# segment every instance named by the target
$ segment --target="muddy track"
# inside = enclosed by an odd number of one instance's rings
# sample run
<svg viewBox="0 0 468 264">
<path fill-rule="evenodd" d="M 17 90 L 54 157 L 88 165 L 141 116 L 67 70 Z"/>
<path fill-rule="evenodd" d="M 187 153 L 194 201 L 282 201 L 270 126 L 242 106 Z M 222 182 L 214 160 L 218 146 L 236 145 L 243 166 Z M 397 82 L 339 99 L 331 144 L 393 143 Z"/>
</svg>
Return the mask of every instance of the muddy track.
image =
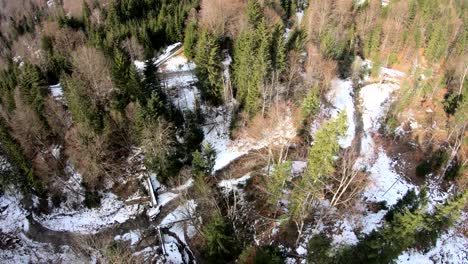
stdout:
<svg viewBox="0 0 468 264">
<path fill-rule="evenodd" d="M 25 235 L 29 238 L 37 242 L 45 243 L 49 243 L 56 249 L 64 245 L 72 245 L 74 242 L 74 238 L 75 234 L 71 232 L 61 231 L 57 231 L 51 230 L 45 227 L 40 223 L 33 218 L 31 213 L 27 218 L 29 222 L 29 228 Z"/>
</svg>

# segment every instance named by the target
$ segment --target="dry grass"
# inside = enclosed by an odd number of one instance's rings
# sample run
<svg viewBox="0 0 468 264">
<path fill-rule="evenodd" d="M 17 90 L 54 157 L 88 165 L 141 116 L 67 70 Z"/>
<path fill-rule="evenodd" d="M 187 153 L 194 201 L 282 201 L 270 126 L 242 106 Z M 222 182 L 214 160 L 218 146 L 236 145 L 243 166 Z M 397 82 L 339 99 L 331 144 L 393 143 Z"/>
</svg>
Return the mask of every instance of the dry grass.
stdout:
<svg viewBox="0 0 468 264">
<path fill-rule="evenodd" d="M 92 260 L 92 256 L 97 259 L 97 263 L 125 264 L 136 264 L 145 263 L 141 257 L 135 256 L 134 257 L 131 247 L 127 245 L 117 244 L 113 243 L 113 237 L 109 235 L 103 234 L 98 234 L 96 235 L 75 235 L 72 247 L 79 255 L 88 260 Z"/>
</svg>

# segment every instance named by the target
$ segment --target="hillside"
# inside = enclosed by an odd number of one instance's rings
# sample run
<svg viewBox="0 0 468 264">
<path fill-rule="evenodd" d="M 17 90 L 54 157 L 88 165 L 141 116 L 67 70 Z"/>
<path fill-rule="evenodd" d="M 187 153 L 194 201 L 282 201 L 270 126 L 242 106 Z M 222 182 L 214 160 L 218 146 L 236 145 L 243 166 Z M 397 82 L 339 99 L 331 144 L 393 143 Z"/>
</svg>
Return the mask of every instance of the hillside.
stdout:
<svg viewBox="0 0 468 264">
<path fill-rule="evenodd" d="M 0 263 L 295 263 L 468 263 L 467 210 L 467 135 L 468 7 L 465 1 L 377 0 L 352 1 L 346 0 L 105 0 L 101 1 L 43 0 L 0 1 Z"/>
</svg>

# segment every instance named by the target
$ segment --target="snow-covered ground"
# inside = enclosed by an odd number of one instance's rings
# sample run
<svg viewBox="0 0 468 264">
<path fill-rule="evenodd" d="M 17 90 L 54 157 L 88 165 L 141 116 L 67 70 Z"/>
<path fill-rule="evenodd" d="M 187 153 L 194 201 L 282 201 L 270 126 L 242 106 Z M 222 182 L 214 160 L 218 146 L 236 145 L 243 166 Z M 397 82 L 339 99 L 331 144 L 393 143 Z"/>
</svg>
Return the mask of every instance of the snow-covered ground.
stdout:
<svg viewBox="0 0 468 264">
<path fill-rule="evenodd" d="M 205 142 L 209 143 L 217 150 L 217 155 L 214 170 L 215 171 L 223 168 L 239 157 L 248 153 L 249 151 L 261 149 L 273 145 L 278 146 L 285 145 L 283 146 L 289 145 L 296 135 L 296 130 L 291 115 L 290 109 L 287 109 L 284 114 L 280 116 L 275 125 L 271 127 L 266 127 L 261 131 L 260 136 L 254 138 L 248 135 L 243 135 L 240 139 L 234 140 L 230 140 L 229 135 L 229 128 L 231 117 L 229 112 L 224 112 L 227 110 L 219 108 L 216 112 L 219 113 L 213 120 L 214 123 L 204 127 L 205 135 Z"/>
<path fill-rule="evenodd" d="M 335 118 L 344 110 L 347 116 L 347 120 L 348 128 L 345 137 L 339 139 L 339 143 L 342 148 L 346 148 L 351 146 L 352 141 L 355 136 L 355 130 L 356 128 L 354 120 L 354 111 L 355 113 L 353 98 L 353 88 L 351 80 L 341 80 L 337 79 L 332 81 L 331 88 L 327 95 L 327 100 L 331 103 L 333 107 L 330 111 L 331 117 Z"/>
<path fill-rule="evenodd" d="M 22 206 L 20 202 L 23 197 L 20 193 L 14 193 L 7 190 L 0 198 L 0 229 L 1 233 L 18 233 L 22 231 L 29 231 L 29 222 L 26 217 L 27 217 L 28 213 Z"/>
<path fill-rule="evenodd" d="M 159 72 L 178 72 L 191 71 L 195 69 L 196 67 L 195 63 L 189 61 L 183 54 L 184 53 L 180 53 L 167 59 L 158 69 Z"/>
<path fill-rule="evenodd" d="M 237 179 L 231 179 L 223 180 L 218 183 L 218 185 L 221 189 L 221 191 L 225 194 L 223 195 L 228 195 L 232 192 L 235 191 L 239 193 L 239 186 L 244 186 L 251 177 L 250 173 L 247 174 Z"/>
<path fill-rule="evenodd" d="M 442 234 L 437 243 L 435 247 L 426 253 L 422 253 L 415 250 L 411 250 L 406 252 L 399 256 L 397 263 L 401 264 L 426 263 L 457 263 L 461 264 L 464 263 L 468 263 L 468 242 L 467 238 L 463 236 L 462 230 L 456 230 L 454 227 L 447 232 Z M 466 215 L 461 219 L 467 219 Z"/>
<path fill-rule="evenodd" d="M 162 228 L 169 228 L 170 233 L 163 235 L 164 244 L 163 246 L 166 252 L 166 263 L 186 263 L 189 258 L 188 254 L 192 254 L 188 247 L 187 240 L 191 238 L 196 234 L 196 230 L 190 221 L 197 206 L 196 202 L 193 200 L 188 200 L 186 203 L 179 206 L 164 218 L 159 226 Z M 183 248 L 182 253 L 179 248 L 179 247 Z"/>
<path fill-rule="evenodd" d="M 44 226 L 51 230 L 60 231 L 66 231 L 87 234 L 97 233 L 102 228 L 111 226 L 115 224 L 122 223 L 130 219 L 135 217 L 142 212 L 143 208 L 139 204 L 127 205 L 115 195 L 111 193 L 104 193 L 102 198 L 100 207 L 91 209 L 85 208 L 78 210 L 69 210 L 59 209 L 48 215 L 33 215 L 34 218 Z"/>
<path fill-rule="evenodd" d="M 52 96 L 53 97 L 57 100 L 61 102 L 64 102 L 64 98 L 63 89 L 60 83 L 59 83 L 55 85 L 51 85 L 49 88 L 50 92 Z"/>
<path fill-rule="evenodd" d="M 85 263 L 67 246 L 63 246 L 56 248 L 49 244 L 35 242 L 28 238 L 25 234 L 30 229 L 29 221 L 27 218 L 30 213 L 20 204 L 23 197 L 20 193 L 7 189 L 4 194 L 0 196 L 0 239 L 1 243 L 0 252 L 0 263 L 9 263 L 13 264 L 24 263 Z"/>
</svg>

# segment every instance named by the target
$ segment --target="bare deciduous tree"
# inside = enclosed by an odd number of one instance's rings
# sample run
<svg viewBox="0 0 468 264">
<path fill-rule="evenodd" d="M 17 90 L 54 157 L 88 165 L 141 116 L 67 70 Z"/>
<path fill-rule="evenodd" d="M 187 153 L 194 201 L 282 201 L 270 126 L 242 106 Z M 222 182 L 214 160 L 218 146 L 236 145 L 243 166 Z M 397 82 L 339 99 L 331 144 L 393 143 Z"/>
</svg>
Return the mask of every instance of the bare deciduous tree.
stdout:
<svg viewBox="0 0 468 264">
<path fill-rule="evenodd" d="M 309 44 L 308 49 L 308 58 L 306 66 L 306 72 L 308 81 L 312 83 L 319 82 L 320 86 L 319 86 L 321 94 L 327 91 L 330 85 L 332 80 L 336 77 L 337 71 L 337 64 L 335 61 L 323 58 L 319 51 L 313 44 Z"/>
<path fill-rule="evenodd" d="M 43 124 L 40 119 L 37 115 L 35 111 L 25 104 L 21 98 L 20 92 L 18 88 L 16 88 L 14 98 L 15 96 L 15 101 L 16 107 L 9 121 L 9 124 L 12 130 L 12 134 L 20 144 L 28 157 L 32 158 L 34 156 L 34 152 L 43 145 L 43 141 L 46 139 L 47 133 L 44 129 Z"/>
<path fill-rule="evenodd" d="M 113 88 L 108 63 L 102 52 L 94 48 L 83 46 L 76 51 L 72 53 L 73 60 L 73 65 L 75 69 L 74 75 L 76 74 L 77 76 L 88 83 L 90 91 L 93 95 L 92 98 L 98 102 L 102 103 L 108 100 Z"/>
<path fill-rule="evenodd" d="M 200 19 L 200 23 L 201 27 L 205 28 L 216 34 L 221 35 L 228 35 L 234 38 L 238 34 L 245 25 L 246 21 L 245 14 L 244 15 L 245 5 L 244 1 L 238 0 L 229 1 L 219 0 L 204 0 L 201 2 Z"/>
</svg>

